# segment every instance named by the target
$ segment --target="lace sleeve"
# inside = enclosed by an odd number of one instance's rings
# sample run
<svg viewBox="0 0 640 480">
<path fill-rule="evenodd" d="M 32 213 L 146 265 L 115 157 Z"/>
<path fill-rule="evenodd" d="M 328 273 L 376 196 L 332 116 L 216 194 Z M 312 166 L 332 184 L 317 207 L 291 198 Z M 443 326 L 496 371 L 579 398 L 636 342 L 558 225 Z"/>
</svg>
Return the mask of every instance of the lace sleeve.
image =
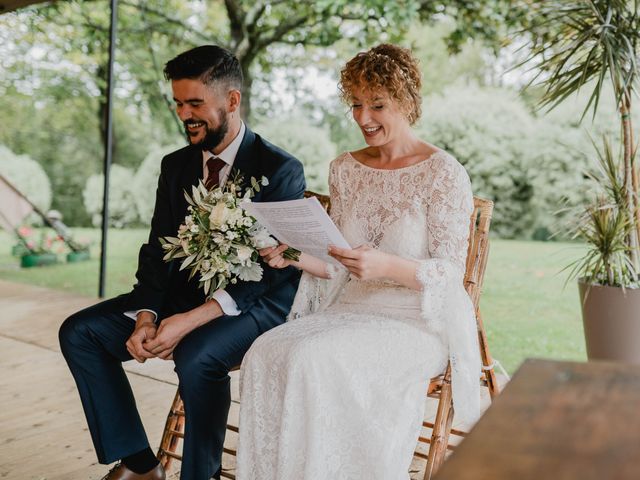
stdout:
<svg viewBox="0 0 640 480">
<path fill-rule="evenodd" d="M 473 200 L 469 179 L 463 167 L 454 159 L 446 154 L 434 157 L 434 179 L 431 186 L 427 204 L 427 231 L 429 259 L 421 262 L 417 272 L 417 278 L 423 287 L 423 311 L 432 317 L 431 328 L 442 333 L 444 329 L 444 315 L 439 313 L 446 311 L 445 297 L 451 288 L 463 285 L 464 271 L 469 238 L 469 221 L 473 206 Z"/>
<path fill-rule="evenodd" d="M 464 271 L 469 235 L 469 221 L 473 208 L 473 200 L 469 178 L 463 167 L 451 157 L 446 157 L 433 166 L 437 169 L 429 197 L 427 223 L 429 242 L 429 250 L 431 258 L 441 258 L 449 260 L 457 266 L 463 275 Z"/>
<path fill-rule="evenodd" d="M 422 301 L 422 315 L 430 329 L 444 336 L 447 340 L 452 371 L 453 402 L 457 420 L 468 426 L 476 422 L 480 414 L 480 401 L 479 378 L 481 371 L 477 331 L 473 305 L 463 285 L 464 271 L 469 238 L 469 222 L 473 207 L 473 200 L 469 179 L 463 167 L 450 156 L 439 156 L 434 164 L 435 174 L 428 202 L 427 221 L 428 246 L 430 258 L 421 262 L 416 275 L 423 288 Z"/>
</svg>

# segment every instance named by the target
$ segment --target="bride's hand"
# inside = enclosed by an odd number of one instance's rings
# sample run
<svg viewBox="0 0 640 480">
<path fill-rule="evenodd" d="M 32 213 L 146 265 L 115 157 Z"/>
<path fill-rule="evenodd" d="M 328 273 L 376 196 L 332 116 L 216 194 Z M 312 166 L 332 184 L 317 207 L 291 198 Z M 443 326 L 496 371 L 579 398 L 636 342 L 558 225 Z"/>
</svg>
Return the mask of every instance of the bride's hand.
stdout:
<svg viewBox="0 0 640 480">
<path fill-rule="evenodd" d="M 258 250 L 259 254 L 268 265 L 273 268 L 280 269 L 288 267 L 294 263 L 292 260 L 287 259 L 283 257 L 283 253 L 289 246 L 285 244 L 281 244 L 276 247 L 269 247 L 262 249 Z"/>
<path fill-rule="evenodd" d="M 372 280 L 389 276 L 389 270 L 392 264 L 392 256 L 366 245 L 362 245 L 354 249 L 346 249 L 333 246 L 329 248 L 329 254 L 341 263 L 357 278 L 361 280 Z"/>
</svg>

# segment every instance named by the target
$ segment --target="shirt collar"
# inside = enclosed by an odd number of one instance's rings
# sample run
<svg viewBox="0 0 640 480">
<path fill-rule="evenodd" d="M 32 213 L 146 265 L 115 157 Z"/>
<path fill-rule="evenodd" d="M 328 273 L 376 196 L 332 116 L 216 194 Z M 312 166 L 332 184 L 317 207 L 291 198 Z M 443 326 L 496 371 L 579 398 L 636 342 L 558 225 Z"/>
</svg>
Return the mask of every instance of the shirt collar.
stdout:
<svg viewBox="0 0 640 480">
<path fill-rule="evenodd" d="M 238 133 L 234 139 L 223 151 L 216 155 L 214 155 L 211 151 L 207 150 L 202 150 L 203 156 L 203 162 L 205 163 L 210 158 L 215 156 L 221 159 L 228 165 L 232 166 L 234 162 L 236 156 L 238 152 L 243 139 L 246 128 L 244 122 L 241 121 L 241 125 L 240 129 Z"/>
</svg>

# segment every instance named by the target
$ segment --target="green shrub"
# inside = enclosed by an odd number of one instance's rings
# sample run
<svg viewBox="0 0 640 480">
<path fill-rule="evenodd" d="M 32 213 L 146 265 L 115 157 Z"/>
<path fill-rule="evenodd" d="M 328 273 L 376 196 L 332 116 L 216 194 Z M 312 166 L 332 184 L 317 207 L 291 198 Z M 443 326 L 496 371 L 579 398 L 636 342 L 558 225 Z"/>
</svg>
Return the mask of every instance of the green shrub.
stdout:
<svg viewBox="0 0 640 480">
<path fill-rule="evenodd" d="M 26 155 L 18 155 L 14 153 L 5 146 L 0 145 L 0 173 L 45 214 L 49 210 L 51 203 L 51 185 L 48 177 L 41 165 Z"/>
<path fill-rule="evenodd" d="M 526 138 L 533 129 L 534 121 L 530 113 L 514 94 L 504 90 L 484 89 L 477 87 L 455 87 L 446 90 L 442 95 L 428 98 L 424 106 L 424 119 L 418 129 L 424 139 L 451 153 L 465 166 L 472 180 L 474 194 L 494 200 L 496 204 L 492 231 L 502 238 L 528 237 L 535 229 L 534 223 L 535 217 L 531 203 L 534 194 L 531 167 L 526 149 Z"/>
<path fill-rule="evenodd" d="M 447 89 L 443 95 L 429 97 L 424 105 L 425 118 L 417 129 L 422 138 L 450 152 L 465 166 L 471 178 L 474 194 L 494 200 L 495 208 L 491 230 L 502 238 L 526 238 L 547 239 L 558 230 L 564 216 L 556 214 L 559 210 L 579 204 L 585 194 L 587 182 L 584 173 L 590 163 L 585 154 L 590 143 L 587 135 L 580 126 L 569 121 L 570 115 L 535 116 L 515 93 L 506 89 L 492 89 L 477 87 L 461 86 Z"/>
<path fill-rule="evenodd" d="M 161 161 L 164 156 L 184 146 L 176 144 L 169 146 L 159 147 L 152 149 L 139 166 L 133 178 L 132 185 L 135 193 L 134 200 L 139 221 L 145 225 L 149 225 L 152 217 L 155 201 L 158 179 L 160 172 Z"/>
<path fill-rule="evenodd" d="M 324 193 L 328 192 L 328 177 L 329 163 L 336 155 L 336 146 L 331 140 L 327 129 L 315 126 L 305 119 L 293 117 L 288 119 L 282 119 L 278 121 L 270 120 L 261 122 L 254 130 L 270 142 L 282 148 L 298 158 L 304 165 L 307 188 L 317 192 Z"/>
<path fill-rule="evenodd" d="M 132 179 L 134 175 L 131 169 L 115 164 L 111 166 L 110 179 L 109 214 L 109 225 L 118 228 L 122 228 L 137 225 L 139 217 L 136 205 L 136 194 L 133 185 Z M 84 204 L 87 212 L 91 217 L 93 225 L 97 227 L 101 224 L 102 217 L 104 174 L 93 174 L 88 179 L 83 194 Z"/>
</svg>

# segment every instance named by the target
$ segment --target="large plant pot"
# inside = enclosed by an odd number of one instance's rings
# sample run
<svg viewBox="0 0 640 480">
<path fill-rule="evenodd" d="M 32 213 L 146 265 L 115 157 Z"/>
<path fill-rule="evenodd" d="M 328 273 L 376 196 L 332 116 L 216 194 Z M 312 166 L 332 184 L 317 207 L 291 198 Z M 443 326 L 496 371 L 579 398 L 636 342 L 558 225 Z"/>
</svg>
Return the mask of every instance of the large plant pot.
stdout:
<svg viewBox="0 0 640 480">
<path fill-rule="evenodd" d="M 49 265 L 57 263 L 57 256 L 52 253 L 44 253 L 42 254 L 29 254 L 21 256 L 21 265 L 23 268 L 27 268 L 46 265 Z"/>
<path fill-rule="evenodd" d="M 88 250 L 84 251 L 83 249 L 83 251 L 71 252 L 67 253 L 66 257 L 66 261 L 69 263 L 74 263 L 82 261 L 85 261 L 90 259 L 90 254 Z"/>
<path fill-rule="evenodd" d="M 587 351 L 587 355 L 590 360 L 609 360 L 629 363 L 640 364 L 640 289 L 636 289 L 591 285 L 578 281 L 579 292 L 582 309 L 584 329 Z"/>
</svg>

